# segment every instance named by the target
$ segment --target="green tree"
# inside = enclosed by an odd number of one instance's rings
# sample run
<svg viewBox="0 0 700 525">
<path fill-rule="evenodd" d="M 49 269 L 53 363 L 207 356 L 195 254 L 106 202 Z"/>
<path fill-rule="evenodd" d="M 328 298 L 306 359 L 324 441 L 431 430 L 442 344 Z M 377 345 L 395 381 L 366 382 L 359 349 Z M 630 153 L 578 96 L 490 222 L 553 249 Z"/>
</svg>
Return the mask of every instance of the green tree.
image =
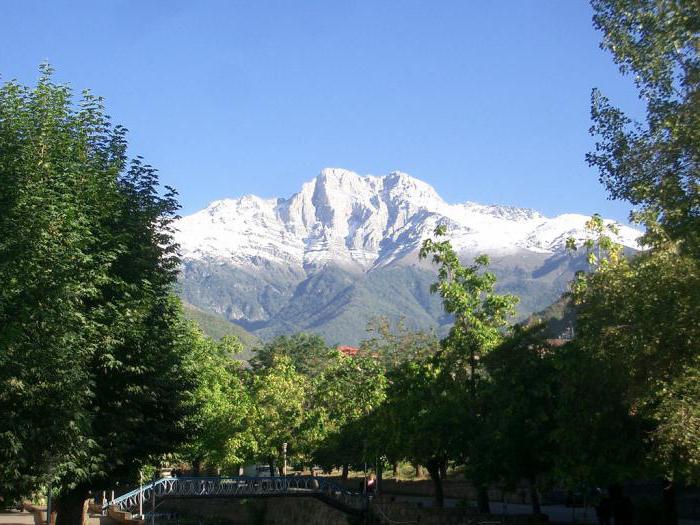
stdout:
<svg viewBox="0 0 700 525">
<path fill-rule="evenodd" d="M 476 258 L 473 265 L 463 266 L 448 239 L 440 240 L 448 232 L 443 224 L 435 228 L 436 239 L 425 240 L 419 254 L 421 258 L 431 257 L 433 262 L 438 265 L 438 280 L 431 288 L 431 292 L 440 294 L 446 312 L 454 316 L 454 324 L 447 338 L 442 342 L 444 350 L 439 356 L 443 361 L 441 368 L 447 375 L 445 380 L 466 386 L 466 394 L 461 405 L 465 407 L 462 426 L 464 441 L 463 456 L 468 462 L 482 453 L 474 446 L 480 442 L 478 438 L 482 419 L 479 412 L 478 389 L 485 372 L 480 364 L 483 357 L 503 340 L 503 328 L 507 325 L 509 316 L 513 315 L 517 298 L 511 295 L 500 295 L 493 292 L 496 278 L 493 273 L 486 271 L 489 261 L 485 254 Z M 479 485 L 479 507 L 482 512 L 489 512 L 488 495 L 485 486 Z M 461 392 L 462 388 L 453 388 L 453 392 Z M 472 471 L 475 478 L 479 475 L 478 471 Z"/>
<path fill-rule="evenodd" d="M 647 243 L 658 244 L 669 240 L 678 242 L 682 252 L 700 256 L 700 185 L 698 181 L 700 153 L 700 68 L 698 36 L 700 29 L 700 8 L 695 0 L 592 0 L 594 26 L 604 33 L 601 47 L 611 52 L 622 73 L 632 75 L 646 106 L 646 123 L 636 122 L 610 103 L 598 89 L 593 91 L 591 132 L 597 139 L 596 149 L 588 155 L 588 162 L 599 170 L 601 181 L 614 199 L 623 199 L 636 206 L 634 218 L 647 226 Z"/>
<path fill-rule="evenodd" d="M 252 399 L 245 385 L 243 364 L 231 357 L 241 352 L 242 344 L 238 339 L 232 336 L 226 336 L 217 342 L 205 336 L 198 330 L 189 358 L 190 364 L 189 372 L 197 377 L 198 386 L 194 393 L 194 403 L 197 409 L 185 422 L 186 427 L 192 429 L 193 436 L 181 450 L 181 454 L 191 462 L 194 472 L 199 474 L 202 463 L 212 466 L 230 470 L 242 464 L 247 459 L 246 454 L 252 447 L 252 436 L 245 419 L 252 409 Z"/>
<path fill-rule="evenodd" d="M 518 298 L 511 295 L 500 295 L 492 292 L 497 278 L 493 273 L 486 271 L 489 261 L 488 256 L 482 255 L 476 258 L 473 265 L 463 267 L 449 240 L 440 240 L 426 239 L 420 250 L 420 258 L 431 257 L 433 263 L 438 264 L 438 281 L 431 286 L 431 292 L 440 294 L 445 311 L 454 316 L 454 324 L 443 344 L 450 350 L 449 357 L 455 360 L 454 364 L 467 371 L 467 377 L 471 391 L 475 393 L 479 377 L 479 360 L 502 340 L 502 328 L 507 325 L 509 316 L 514 314 Z M 445 226 L 438 226 L 435 230 L 435 235 L 438 239 L 445 236 L 447 231 Z"/>
<path fill-rule="evenodd" d="M 675 507 L 674 482 L 693 482 L 698 479 L 698 417 L 700 402 L 697 389 L 688 388 L 698 375 L 699 354 L 696 342 L 699 335 L 695 320 L 700 313 L 698 260 L 681 249 L 679 242 L 666 241 L 630 260 L 619 256 L 622 248 L 611 244 L 603 257 L 591 257 L 592 272 L 577 276 L 572 289 L 577 311 L 578 334 L 571 355 L 577 357 L 564 367 L 563 377 L 568 376 L 569 399 L 589 409 L 573 430 L 566 423 L 569 412 L 562 420 L 562 440 L 576 450 L 573 461 L 562 461 L 562 470 L 585 479 L 608 483 L 643 477 L 664 477 L 664 523 L 675 524 L 677 520 Z M 609 242 L 600 227 L 593 227 L 593 234 L 603 238 L 603 245 Z M 598 239 L 586 243 L 589 250 L 602 244 Z M 586 441 L 581 443 L 581 429 L 585 427 Z"/>
<path fill-rule="evenodd" d="M 576 452 L 563 459 L 561 470 L 584 480 L 600 483 L 618 483 L 628 479 L 663 476 L 667 481 L 664 492 L 666 523 L 676 523 L 674 481 L 692 482 L 698 479 L 698 443 L 697 416 L 700 405 L 697 389 L 687 388 L 698 374 L 698 329 L 695 320 L 700 313 L 698 260 L 682 250 L 679 242 L 667 241 L 629 259 L 621 257 L 621 247 L 611 242 L 595 216 L 590 223 L 592 238 L 586 243 L 592 272 L 579 274 L 573 284 L 572 293 L 577 312 L 577 338 L 568 355 L 564 356 L 561 377 L 567 377 L 562 397 L 587 409 L 573 429 L 567 421 L 575 416 L 562 405 L 561 442 Z"/>
<path fill-rule="evenodd" d="M 594 486 L 605 487 L 644 477 L 649 471 L 644 437 L 649 429 L 647 422 L 632 411 L 626 393 L 626 382 L 625 371 L 613 362 L 593 353 L 578 338 L 563 347 L 555 349 L 554 359 L 556 392 L 558 396 L 552 415 L 555 421 L 553 433 L 557 446 L 552 460 L 555 478 L 571 489 Z"/>
<path fill-rule="evenodd" d="M 150 458 L 171 451 L 187 434 L 180 423 L 193 407 L 188 396 L 195 384 L 184 373 L 191 333 L 182 319 L 179 303 L 171 294 L 179 264 L 169 228 L 177 206 L 172 189 L 160 196 L 155 170 L 140 161 L 127 159 L 125 129 L 111 126 L 99 99 L 86 92 L 76 108 L 70 88 L 53 84 L 50 68 L 44 66 L 42 77 L 33 89 L 9 81 L 0 88 L 0 283 L 0 412 L 0 492 L 22 497 L 51 484 L 57 494 L 58 524 L 82 523 L 82 504 L 88 492 L 134 476 L 139 466 Z"/>
<path fill-rule="evenodd" d="M 464 407 L 455 391 L 460 388 L 451 378 L 449 371 L 444 369 L 445 362 L 436 356 L 418 360 L 406 361 L 389 373 L 386 400 L 375 413 L 371 424 L 372 438 L 369 443 L 373 455 L 385 456 L 394 460 L 407 460 L 414 464 L 426 465 L 434 486 L 435 506 L 442 507 L 444 500 L 443 483 L 449 459 L 458 457 L 463 443 L 461 427 L 464 423 Z"/>
<path fill-rule="evenodd" d="M 250 362 L 254 368 L 258 368 L 271 366 L 276 357 L 287 356 L 297 371 L 309 377 L 313 376 L 322 371 L 326 364 L 331 358 L 333 351 L 319 335 L 307 333 L 295 333 L 297 334 L 279 336 L 265 343 L 254 351 L 254 355 Z"/>
<path fill-rule="evenodd" d="M 387 317 L 380 317 L 369 321 L 368 328 L 371 337 L 361 342 L 360 349 L 362 354 L 373 356 L 381 362 L 385 370 L 389 371 L 408 361 L 421 359 L 435 354 L 439 348 L 439 341 L 435 334 L 430 332 L 407 330 L 402 319 L 393 325 Z"/>
<path fill-rule="evenodd" d="M 696 355 L 671 382 L 663 385 L 656 397 L 655 402 L 651 408 L 651 416 L 656 425 L 652 439 L 654 457 L 665 467 L 665 471 L 673 473 L 674 477 L 694 483 L 700 479 L 700 412 L 700 363 Z"/>
<path fill-rule="evenodd" d="M 288 443 L 290 457 L 299 454 L 308 422 L 307 397 L 311 392 L 310 382 L 308 378 L 296 370 L 290 357 L 284 355 L 274 356 L 269 366 L 252 371 L 248 380 L 248 387 L 252 400 L 252 409 L 249 414 L 246 424 L 252 433 L 252 449 L 247 453 L 247 457 L 269 464 L 271 476 L 276 474 L 275 468 L 281 455 L 283 443 Z"/>
<path fill-rule="evenodd" d="M 700 186 L 698 182 L 700 147 L 699 47 L 697 35 L 700 30 L 700 5 L 692 0 L 670 1 L 593 0 L 594 24 L 603 34 L 602 47 L 610 51 L 623 74 L 632 74 L 646 108 L 646 122 L 635 122 L 594 89 L 591 132 L 597 139 L 596 149 L 587 156 L 590 164 L 598 168 L 601 180 L 613 198 L 627 200 L 636 207 L 632 217 L 646 226 L 645 241 L 650 250 L 631 261 L 614 259 L 597 265 L 592 273 L 578 279 L 573 292 L 579 312 L 577 346 L 586 360 L 594 362 L 621 402 L 624 412 L 645 430 L 639 442 L 647 473 L 663 474 L 670 480 L 697 480 L 697 415 L 700 404 L 697 389 L 689 388 L 698 373 L 697 319 L 700 314 L 698 268 L 700 257 Z M 672 483 L 667 483 L 665 523 L 676 523 Z"/>
<path fill-rule="evenodd" d="M 372 431 L 370 427 L 358 424 L 359 421 L 366 421 L 367 416 L 377 409 L 384 400 L 387 383 L 383 367 L 378 359 L 371 355 L 347 356 L 337 351 L 335 358 L 313 384 L 313 409 L 316 413 L 319 421 L 319 441 L 315 447 L 314 457 L 318 463 L 327 467 L 343 467 L 343 478 L 347 479 L 349 465 L 360 465 L 367 458 L 362 456 L 367 451 L 363 448 Z"/>
<path fill-rule="evenodd" d="M 395 324 L 385 317 L 379 317 L 368 323 L 368 331 L 371 337 L 361 342 L 359 354 L 372 357 L 381 364 L 387 379 L 398 373 L 405 364 L 414 361 L 421 362 L 436 354 L 440 348 L 440 343 L 434 332 L 414 331 L 406 329 L 402 318 Z M 401 424 L 397 420 L 394 425 L 383 422 L 376 412 L 369 414 L 364 419 L 366 428 L 361 439 L 352 441 L 358 447 L 370 436 L 369 442 L 372 453 L 378 459 L 377 464 L 383 467 L 384 457 L 392 466 L 396 475 L 399 460 L 405 459 L 401 447 L 387 445 L 403 438 L 394 432 L 395 425 Z M 390 418 L 395 415 L 383 410 L 383 417 Z M 359 450 L 355 452 L 367 455 L 367 450 Z M 377 475 L 381 485 L 381 468 Z M 350 444 L 345 444 L 343 449 L 350 450 Z"/>
<path fill-rule="evenodd" d="M 652 452 L 659 459 L 676 457 L 674 461 L 659 464 L 670 479 L 682 478 L 698 479 L 697 467 L 693 467 L 692 458 L 697 456 L 698 442 L 692 440 L 693 426 L 688 426 L 688 440 L 664 435 L 665 430 L 677 429 L 677 425 L 661 423 L 683 418 L 688 407 L 700 405 L 700 399 L 693 389 L 679 389 L 679 385 L 688 385 L 697 374 L 699 353 L 697 342 L 700 332 L 696 321 L 700 312 L 700 274 L 696 260 L 672 250 L 657 248 L 630 261 L 623 259 L 614 264 L 599 268 L 580 282 L 574 296 L 578 304 L 578 344 L 601 362 L 603 371 L 609 368 L 621 375 L 624 381 L 624 398 L 630 412 L 654 422 L 652 443 L 667 452 Z M 679 414 L 664 413 L 659 406 L 680 410 Z M 675 451 L 668 453 L 671 442 Z"/>
<path fill-rule="evenodd" d="M 486 356 L 483 362 L 490 378 L 480 391 L 484 430 L 480 435 L 482 454 L 475 459 L 482 474 L 489 483 L 501 483 L 512 489 L 523 480 L 527 480 L 530 484 L 533 513 L 540 514 L 538 488 L 552 481 L 554 461 L 557 451 L 557 443 L 554 433 L 556 421 L 554 416 L 558 393 L 554 350 L 543 336 L 544 325 L 537 325 L 529 328 L 515 327 L 514 333 Z"/>
</svg>

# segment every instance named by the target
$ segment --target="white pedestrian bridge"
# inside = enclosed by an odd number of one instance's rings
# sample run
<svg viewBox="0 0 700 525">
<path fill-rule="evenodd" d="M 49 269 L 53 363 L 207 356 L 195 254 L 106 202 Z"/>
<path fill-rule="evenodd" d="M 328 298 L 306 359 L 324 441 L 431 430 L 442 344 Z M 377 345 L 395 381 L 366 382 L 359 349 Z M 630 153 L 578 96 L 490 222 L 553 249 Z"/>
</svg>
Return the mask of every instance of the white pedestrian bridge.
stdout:
<svg viewBox="0 0 700 525">
<path fill-rule="evenodd" d="M 131 491 L 103 502 L 103 510 L 114 508 L 123 511 L 141 514 L 155 506 L 155 500 L 167 498 L 242 498 L 265 497 L 313 497 L 339 509 L 354 514 L 363 513 L 367 508 L 367 498 L 360 493 L 352 491 L 324 477 L 312 476 L 262 477 L 238 476 L 234 477 L 182 477 L 162 478 L 140 486 Z"/>
</svg>

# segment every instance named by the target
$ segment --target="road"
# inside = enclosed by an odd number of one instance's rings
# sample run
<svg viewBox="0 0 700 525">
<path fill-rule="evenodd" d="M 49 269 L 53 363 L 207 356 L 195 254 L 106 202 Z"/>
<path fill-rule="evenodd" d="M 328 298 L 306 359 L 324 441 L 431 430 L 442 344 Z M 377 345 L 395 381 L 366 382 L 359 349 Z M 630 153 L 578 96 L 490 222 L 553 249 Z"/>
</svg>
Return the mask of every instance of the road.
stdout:
<svg viewBox="0 0 700 525">
<path fill-rule="evenodd" d="M 594 508 L 573 508 L 562 505 L 542 505 L 542 512 L 548 515 L 551 522 L 560 523 L 598 524 Z M 506 504 L 499 502 L 490 502 L 491 510 L 494 515 L 505 514 L 528 514 L 532 512 L 532 507 L 528 505 L 510 503 Z M 419 496 L 395 495 L 395 501 L 416 503 L 426 507 L 432 506 L 432 498 Z M 446 498 L 444 502 L 445 507 L 456 507 L 462 500 L 451 498 Z M 678 525 L 700 525 L 700 520 L 692 520 L 680 519 Z M 476 506 L 475 501 L 470 504 Z"/>
<path fill-rule="evenodd" d="M 32 514 L 27 512 L 11 511 L 2 511 L 0 514 L 0 525 L 33 525 L 34 521 Z"/>
<path fill-rule="evenodd" d="M 34 517 L 32 513 L 23 511 L 0 511 L 0 525 L 34 525 Z M 115 522 L 109 518 L 98 515 L 90 514 L 86 524 L 91 525 L 115 525 Z"/>
</svg>

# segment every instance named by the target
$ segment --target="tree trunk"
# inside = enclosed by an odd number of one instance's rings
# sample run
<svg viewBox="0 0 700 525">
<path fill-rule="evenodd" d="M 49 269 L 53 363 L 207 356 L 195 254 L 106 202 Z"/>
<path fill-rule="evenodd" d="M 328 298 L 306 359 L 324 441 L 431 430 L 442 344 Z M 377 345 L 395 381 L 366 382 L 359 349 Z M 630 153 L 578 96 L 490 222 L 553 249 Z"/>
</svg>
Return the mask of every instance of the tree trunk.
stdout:
<svg viewBox="0 0 700 525">
<path fill-rule="evenodd" d="M 341 478 L 343 482 L 346 482 L 348 478 L 349 470 L 349 465 L 347 464 L 343 464 L 342 467 L 342 471 Z"/>
<path fill-rule="evenodd" d="M 80 486 L 75 489 L 67 492 L 55 500 L 55 505 L 57 513 L 56 521 L 56 525 L 83 525 L 86 515 L 86 502 L 88 495 L 88 490 Z"/>
<path fill-rule="evenodd" d="M 530 494 L 532 506 L 532 510 L 534 515 L 541 515 L 541 508 L 539 494 L 534 480 L 530 480 Z"/>
<path fill-rule="evenodd" d="M 675 486 L 673 481 L 669 480 L 664 480 L 663 495 L 664 521 L 664 525 L 678 525 L 678 519 L 676 501 Z"/>
<path fill-rule="evenodd" d="M 380 459 L 377 463 L 376 482 L 375 495 L 379 495 L 382 491 L 383 475 L 383 461 Z"/>
<path fill-rule="evenodd" d="M 201 469 L 202 463 L 201 458 L 198 457 L 192 460 L 192 475 L 195 477 L 199 477 L 201 474 Z"/>
<path fill-rule="evenodd" d="M 444 496 L 442 479 L 440 475 L 440 465 L 438 460 L 430 460 L 428 463 L 427 468 L 432 481 L 433 481 L 435 493 L 434 496 L 434 506 L 441 509 L 444 505 Z"/>
<path fill-rule="evenodd" d="M 398 478 L 398 462 L 396 461 L 394 461 L 392 465 L 393 473 L 393 478 L 396 479 Z"/>
<path fill-rule="evenodd" d="M 445 480 L 447 477 L 447 461 L 445 461 L 440 464 L 440 475 L 442 480 Z"/>
<path fill-rule="evenodd" d="M 268 461 L 270 476 L 273 477 L 275 476 L 275 463 L 274 458 L 270 457 L 269 456 Z"/>
<path fill-rule="evenodd" d="M 421 468 L 419 464 L 414 464 L 415 473 L 415 477 L 418 478 L 421 476 Z"/>
<path fill-rule="evenodd" d="M 482 485 L 479 485 L 477 493 L 477 504 L 479 513 L 484 514 L 490 514 L 490 504 L 489 499 L 488 488 Z"/>
</svg>

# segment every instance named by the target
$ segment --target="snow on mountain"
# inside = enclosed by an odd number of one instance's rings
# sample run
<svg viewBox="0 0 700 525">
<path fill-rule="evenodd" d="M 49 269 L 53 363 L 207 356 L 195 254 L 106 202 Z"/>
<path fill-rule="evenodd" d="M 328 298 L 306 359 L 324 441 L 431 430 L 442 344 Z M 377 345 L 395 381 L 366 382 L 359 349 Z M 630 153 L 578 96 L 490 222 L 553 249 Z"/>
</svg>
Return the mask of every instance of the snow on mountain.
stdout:
<svg viewBox="0 0 700 525">
<path fill-rule="evenodd" d="M 564 252 L 567 237 L 585 239 L 587 215 L 566 214 L 548 218 L 533 210 L 508 206 L 487 206 L 474 203 L 447 204 L 431 186 L 404 173 L 394 172 L 386 176 L 361 176 L 351 171 L 337 168 L 326 168 L 314 179 L 304 184 L 299 192 L 287 199 L 264 199 L 249 195 L 236 199 L 217 200 L 202 210 L 179 220 L 177 237 L 184 260 L 218 260 L 241 266 L 256 266 L 264 262 L 300 267 L 309 272 L 332 263 L 365 271 L 386 265 L 415 253 L 423 239 L 430 236 L 438 223 L 447 223 L 450 240 L 458 251 L 500 254 L 514 253 L 520 250 L 543 254 Z M 641 232 L 627 226 L 620 226 L 619 243 L 638 250 L 637 239 Z"/>
</svg>

